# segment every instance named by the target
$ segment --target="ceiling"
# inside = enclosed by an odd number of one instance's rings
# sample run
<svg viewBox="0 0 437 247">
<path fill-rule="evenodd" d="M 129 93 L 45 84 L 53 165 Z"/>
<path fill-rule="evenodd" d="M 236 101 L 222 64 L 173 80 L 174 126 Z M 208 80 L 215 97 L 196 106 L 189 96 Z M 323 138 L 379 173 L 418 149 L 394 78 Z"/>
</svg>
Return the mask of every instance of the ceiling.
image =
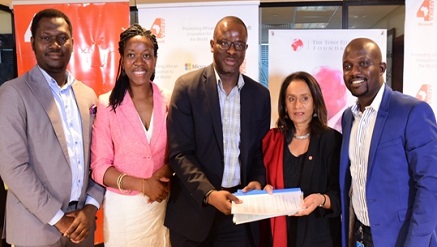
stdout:
<svg viewBox="0 0 437 247">
<path fill-rule="evenodd" d="M 287 6 L 285 7 L 264 7 L 260 8 L 261 29 L 262 30 L 261 39 L 261 43 L 266 43 L 268 38 L 268 29 L 342 29 L 342 6 L 304 6 L 300 7 L 296 6 Z M 349 6 L 348 11 L 348 29 L 382 28 L 374 26 L 399 8 L 406 7 L 402 5 L 375 5 L 371 6 L 365 5 L 359 5 L 357 6 Z M 158 2 L 164 2 L 158 0 L 130 0 L 130 5 Z M 10 6 L 12 0 L 0 0 L 0 4 L 6 6 Z M 271 6 L 272 0 L 261 0 L 261 4 L 266 3 L 265 6 Z M 41 0 L 17 0 L 17 2 L 44 2 Z M 183 2 L 187 0 L 167 0 L 165 2 Z M 190 0 L 190 2 L 205 2 L 205 0 Z M 80 0 L 69 0 L 69 2 L 82 1 Z M 278 1 L 280 5 L 282 3 L 290 5 L 287 3 Z M 62 0 L 53 0 L 57 2 L 62 2 Z M 230 1 L 228 0 L 219 0 L 222 1 Z"/>
<path fill-rule="evenodd" d="M 269 29 L 342 29 L 342 6 L 305 6 L 303 7 L 265 7 L 261 8 L 261 19 L 263 32 Z M 399 8 L 404 8 L 404 6 L 394 5 L 379 5 L 375 6 L 349 6 L 348 13 L 348 29 L 364 29 L 375 28 L 375 26 Z M 264 34 L 262 34 L 262 39 L 264 39 Z"/>
<path fill-rule="evenodd" d="M 302 29 L 315 28 L 328 29 L 341 28 L 342 22 L 342 15 L 341 6 L 306 6 L 304 7 L 266 7 L 261 9 L 261 16 L 263 24 L 272 26 Z M 375 6 L 349 6 L 349 28 L 354 28 L 359 29 L 366 28 L 370 28 L 401 6 L 398 5 L 379 5 Z"/>
</svg>

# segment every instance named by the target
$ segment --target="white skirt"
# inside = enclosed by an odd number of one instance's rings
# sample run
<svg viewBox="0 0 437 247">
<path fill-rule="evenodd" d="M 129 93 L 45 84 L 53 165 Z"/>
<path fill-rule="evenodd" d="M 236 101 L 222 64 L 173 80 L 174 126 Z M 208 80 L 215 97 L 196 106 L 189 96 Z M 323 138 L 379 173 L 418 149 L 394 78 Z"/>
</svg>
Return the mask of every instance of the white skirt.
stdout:
<svg viewBox="0 0 437 247">
<path fill-rule="evenodd" d="M 147 204 L 148 197 L 141 194 L 135 195 L 123 195 L 109 191 L 106 191 L 103 210 L 104 220 L 104 247 L 143 247 L 147 246 L 160 247 L 170 247 L 169 232 L 167 228 L 163 226 L 167 201 L 162 201 L 161 203 L 155 202 L 151 204 Z"/>
</svg>

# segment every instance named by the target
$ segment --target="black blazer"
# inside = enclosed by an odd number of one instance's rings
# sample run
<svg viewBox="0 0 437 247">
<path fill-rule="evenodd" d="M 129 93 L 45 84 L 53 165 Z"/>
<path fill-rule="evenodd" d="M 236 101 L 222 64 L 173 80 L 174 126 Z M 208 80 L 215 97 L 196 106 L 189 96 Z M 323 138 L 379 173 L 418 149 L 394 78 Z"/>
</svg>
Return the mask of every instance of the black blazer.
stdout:
<svg viewBox="0 0 437 247">
<path fill-rule="evenodd" d="M 312 135 L 302 168 L 301 180 L 300 187 L 304 194 L 304 197 L 314 193 L 328 194 L 333 208 L 329 210 L 317 207 L 312 213 L 307 216 L 297 217 L 296 246 L 310 247 L 321 246 L 326 247 L 330 246 L 335 247 L 341 246 L 340 225 L 340 220 L 339 171 L 339 165 L 341 141 L 341 134 L 332 128 L 323 131 L 319 134 Z M 268 177 L 266 182 L 281 190 L 284 183 L 278 183 L 284 181 L 283 171 L 283 167 L 289 165 L 284 163 L 284 152 L 288 152 L 288 148 L 285 147 L 284 136 L 276 127 L 268 132 L 263 141 L 263 146 Z M 263 238 L 271 238 L 270 232 L 263 232 Z M 276 225 L 279 229 L 282 225 Z M 274 241 L 281 241 L 279 238 Z"/>
<path fill-rule="evenodd" d="M 167 126 L 168 130 L 169 156 L 170 165 L 176 174 L 171 181 L 171 191 L 166 213 L 165 224 L 169 229 L 189 239 L 196 241 L 203 241 L 207 236 L 213 223 L 214 215 L 217 210 L 213 207 L 204 205 L 203 200 L 206 193 L 213 189 L 220 189 L 224 166 L 223 135 L 216 76 L 212 65 L 189 73 L 178 78 L 175 84 L 169 109 Z M 248 77 L 243 75 L 245 83 L 240 92 L 241 116 L 240 152 L 241 172 L 241 183 L 244 187 L 251 181 L 259 181 L 261 185 L 265 185 L 265 170 L 262 157 L 261 142 L 262 138 L 269 129 L 271 112 L 269 91 L 263 86 Z"/>
<path fill-rule="evenodd" d="M 335 247 L 341 246 L 340 213 L 340 199 L 339 195 L 340 191 L 339 184 L 339 165 L 341 141 L 341 134 L 333 129 L 329 129 L 311 138 L 307 154 L 307 158 L 303 165 L 301 181 L 301 188 L 305 197 L 313 193 L 319 193 L 328 194 L 331 200 L 332 210 L 317 208 L 314 212 L 307 216 L 303 217 L 298 217 L 297 246 L 321 246 L 326 247 L 330 246 Z"/>
</svg>

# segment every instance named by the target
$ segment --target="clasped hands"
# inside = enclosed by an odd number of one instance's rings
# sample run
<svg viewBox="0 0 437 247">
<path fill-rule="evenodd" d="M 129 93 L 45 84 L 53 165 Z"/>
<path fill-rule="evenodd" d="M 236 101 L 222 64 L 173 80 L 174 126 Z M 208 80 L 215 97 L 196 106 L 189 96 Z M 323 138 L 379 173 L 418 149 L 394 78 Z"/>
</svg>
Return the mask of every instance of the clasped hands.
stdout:
<svg viewBox="0 0 437 247">
<path fill-rule="evenodd" d="M 171 170 L 168 165 L 164 165 L 164 166 L 157 170 L 150 178 L 142 180 L 142 193 L 149 197 L 148 203 L 158 202 L 159 203 L 166 199 L 168 197 L 170 190 L 170 182 Z"/>
<path fill-rule="evenodd" d="M 94 223 L 97 209 L 94 205 L 87 204 L 82 209 L 70 212 L 65 214 L 54 226 L 64 235 L 62 236 L 69 238 L 71 242 L 77 244 L 85 240 L 88 235 Z"/>
</svg>

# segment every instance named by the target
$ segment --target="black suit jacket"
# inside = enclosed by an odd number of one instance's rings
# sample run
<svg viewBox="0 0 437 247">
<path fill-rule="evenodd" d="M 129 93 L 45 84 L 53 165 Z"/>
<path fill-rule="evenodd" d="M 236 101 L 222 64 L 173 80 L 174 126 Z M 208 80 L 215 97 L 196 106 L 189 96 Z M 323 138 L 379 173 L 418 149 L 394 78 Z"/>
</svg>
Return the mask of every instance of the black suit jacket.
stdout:
<svg viewBox="0 0 437 247">
<path fill-rule="evenodd" d="M 220 189 L 224 167 L 224 158 L 222 125 L 216 78 L 212 64 L 205 68 L 185 74 L 176 81 L 172 96 L 168 117 L 168 139 L 170 155 L 170 165 L 177 175 L 172 178 L 171 191 L 166 214 L 165 224 L 169 229 L 195 241 L 203 241 L 207 236 L 213 223 L 214 215 L 217 211 L 214 207 L 204 205 L 203 200 L 206 193 L 213 189 Z M 270 104 L 270 94 L 266 88 L 248 77 L 243 75 L 245 83 L 240 92 L 241 115 L 240 152 L 241 174 L 241 183 L 243 187 L 251 181 L 259 181 L 261 185 L 265 185 L 265 170 L 262 157 L 261 142 L 262 138 L 269 129 L 271 109 Z"/>
<path fill-rule="evenodd" d="M 301 217 L 297 217 L 297 229 L 295 233 L 296 243 L 291 243 L 291 246 L 321 246 L 325 247 L 332 246 L 334 247 L 341 246 L 340 229 L 340 220 L 339 173 L 339 165 L 341 141 L 341 134 L 333 129 L 329 128 L 318 134 L 311 135 L 309 146 L 302 165 L 300 187 L 306 197 L 311 194 L 318 193 L 327 194 L 330 199 L 332 209 L 328 210 L 318 207 L 311 214 Z M 290 164 L 284 164 L 284 153 L 288 152 L 288 144 L 285 143 L 283 135 L 276 127 L 268 132 L 263 141 L 264 159 L 267 169 L 267 182 L 275 188 L 280 189 L 284 189 L 284 167 Z M 286 228 L 286 215 L 281 217 L 271 218 L 270 222 L 274 231 L 273 241 L 281 243 L 286 241 L 286 236 L 282 234 L 282 228 Z M 261 233 L 268 239 L 269 231 Z"/>
</svg>

